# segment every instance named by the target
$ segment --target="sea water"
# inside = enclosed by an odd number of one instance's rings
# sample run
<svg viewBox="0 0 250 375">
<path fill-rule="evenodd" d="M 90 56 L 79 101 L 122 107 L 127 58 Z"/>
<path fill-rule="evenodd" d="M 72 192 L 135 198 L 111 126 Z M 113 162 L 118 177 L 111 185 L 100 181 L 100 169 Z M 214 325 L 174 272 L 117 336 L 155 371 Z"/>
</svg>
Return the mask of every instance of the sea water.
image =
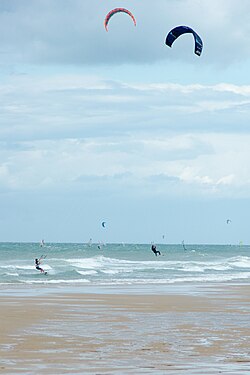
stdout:
<svg viewBox="0 0 250 375">
<path fill-rule="evenodd" d="M 151 244 L 94 244 L 54 243 L 46 244 L 41 247 L 39 243 L 0 243 L 0 286 L 34 285 L 45 284 L 63 286 L 69 285 L 96 286 L 135 286 L 139 287 L 145 285 L 149 286 L 186 285 L 213 283 L 225 283 L 229 282 L 240 283 L 248 283 L 250 276 L 250 246 L 224 245 L 178 245 L 158 244 L 157 249 L 162 255 L 155 256 L 151 249 Z M 47 276 L 35 269 L 34 259 L 45 256 L 41 266 L 47 271 Z"/>
</svg>

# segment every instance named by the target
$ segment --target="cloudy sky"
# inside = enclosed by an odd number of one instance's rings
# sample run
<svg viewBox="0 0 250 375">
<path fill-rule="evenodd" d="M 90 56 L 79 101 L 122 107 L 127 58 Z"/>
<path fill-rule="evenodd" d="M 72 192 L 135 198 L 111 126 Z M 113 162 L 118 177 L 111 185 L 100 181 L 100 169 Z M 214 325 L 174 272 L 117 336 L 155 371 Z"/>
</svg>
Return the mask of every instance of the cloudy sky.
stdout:
<svg viewBox="0 0 250 375">
<path fill-rule="evenodd" d="M 91 237 L 94 241 L 147 243 L 154 242 L 180 243 L 184 239 L 186 243 L 250 243 L 250 4 L 249 0 L 186 0 L 108 0 L 0 0 L 0 241 L 39 241 L 43 238 L 48 242 L 87 242 Z M 180 37 L 170 49 L 164 43 L 168 32 L 177 25 L 190 25 L 202 38 L 204 46 L 201 58 L 194 54 L 194 42 L 191 34 Z M 124 7 L 133 13 L 137 22 L 136 28 L 128 15 L 120 13 L 112 17 L 106 33 L 103 22 L 107 13 L 115 7 Z M 101 221 L 106 221 L 106 229 L 101 227 Z"/>
</svg>

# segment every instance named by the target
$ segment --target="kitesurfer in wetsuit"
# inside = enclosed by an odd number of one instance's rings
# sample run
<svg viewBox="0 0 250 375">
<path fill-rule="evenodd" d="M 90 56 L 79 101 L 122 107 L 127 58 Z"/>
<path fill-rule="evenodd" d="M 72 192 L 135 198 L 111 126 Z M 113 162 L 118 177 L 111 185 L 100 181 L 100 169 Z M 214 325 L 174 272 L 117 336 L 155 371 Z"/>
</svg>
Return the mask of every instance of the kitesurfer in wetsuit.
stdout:
<svg viewBox="0 0 250 375">
<path fill-rule="evenodd" d="M 45 272 L 43 268 L 40 267 L 41 261 L 41 257 L 40 259 L 36 258 L 35 261 L 35 265 L 36 269 L 40 271 L 42 273 L 44 273 Z"/>
<path fill-rule="evenodd" d="M 157 255 L 161 255 L 160 250 L 159 252 L 156 248 L 156 245 L 153 244 L 151 247 L 151 249 L 157 257 Z"/>
</svg>

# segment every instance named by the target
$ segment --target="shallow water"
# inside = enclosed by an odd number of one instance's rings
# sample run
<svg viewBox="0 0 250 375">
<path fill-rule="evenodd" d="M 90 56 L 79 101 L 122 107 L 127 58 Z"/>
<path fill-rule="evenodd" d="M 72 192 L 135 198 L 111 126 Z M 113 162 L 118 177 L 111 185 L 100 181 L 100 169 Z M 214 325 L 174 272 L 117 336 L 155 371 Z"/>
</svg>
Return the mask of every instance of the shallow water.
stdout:
<svg viewBox="0 0 250 375">
<path fill-rule="evenodd" d="M 129 298 L 125 304 L 108 302 L 100 296 L 90 296 L 83 300 L 78 296 L 73 295 L 64 300 L 61 295 L 44 299 L 43 309 L 52 308 L 53 314 L 32 326 L 15 333 L 9 339 L 9 344 L 1 348 L 1 365 L 9 370 L 5 373 L 46 374 L 57 374 L 61 373 L 80 374 L 161 374 L 171 373 L 192 375 L 197 374 L 249 374 L 250 357 L 248 341 L 250 333 L 249 314 L 243 313 L 234 307 L 234 299 L 225 300 L 204 308 L 199 306 L 199 296 L 193 311 L 160 311 L 152 311 L 152 307 L 139 296 L 134 306 L 129 305 Z"/>
</svg>

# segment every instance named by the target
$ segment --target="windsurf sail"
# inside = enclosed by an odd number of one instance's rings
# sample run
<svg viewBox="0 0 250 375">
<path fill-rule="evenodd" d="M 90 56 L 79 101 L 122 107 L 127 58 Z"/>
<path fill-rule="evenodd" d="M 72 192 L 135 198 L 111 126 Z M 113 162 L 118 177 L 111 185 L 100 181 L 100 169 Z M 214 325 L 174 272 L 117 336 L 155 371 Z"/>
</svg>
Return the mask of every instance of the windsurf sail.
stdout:
<svg viewBox="0 0 250 375">
<path fill-rule="evenodd" d="M 184 239 L 182 242 L 182 245 L 185 251 L 187 251 L 187 248 L 185 246 Z"/>
</svg>

